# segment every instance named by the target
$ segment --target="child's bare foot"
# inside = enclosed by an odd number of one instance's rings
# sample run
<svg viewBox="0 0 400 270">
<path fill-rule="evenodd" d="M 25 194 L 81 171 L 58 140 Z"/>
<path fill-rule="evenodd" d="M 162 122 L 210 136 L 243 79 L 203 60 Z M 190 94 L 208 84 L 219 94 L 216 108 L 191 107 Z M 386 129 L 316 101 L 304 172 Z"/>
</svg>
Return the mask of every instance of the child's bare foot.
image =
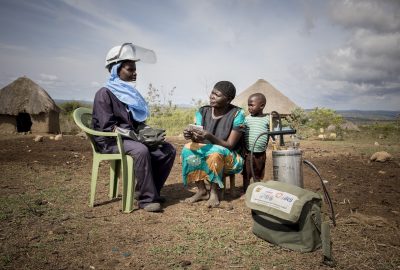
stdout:
<svg viewBox="0 0 400 270">
<path fill-rule="evenodd" d="M 209 199 L 209 196 L 207 191 L 205 190 L 198 190 L 193 196 L 186 199 L 185 200 L 186 203 L 192 203 L 197 202 L 202 200 L 206 200 Z"/>
</svg>

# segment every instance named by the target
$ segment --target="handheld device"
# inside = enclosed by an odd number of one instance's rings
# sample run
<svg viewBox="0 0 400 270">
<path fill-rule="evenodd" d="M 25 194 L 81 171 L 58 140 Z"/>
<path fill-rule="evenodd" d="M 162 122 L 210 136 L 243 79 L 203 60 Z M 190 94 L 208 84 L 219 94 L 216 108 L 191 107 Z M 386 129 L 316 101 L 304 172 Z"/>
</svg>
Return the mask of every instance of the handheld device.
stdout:
<svg viewBox="0 0 400 270">
<path fill-rule="evenodd" d="M 203 130 L 203 126 L 200 125 L 190 124 L 188 126 L 189 131 L 194 131 L 194 130 L 198 131 L 202 131 Z"/>
</svg>

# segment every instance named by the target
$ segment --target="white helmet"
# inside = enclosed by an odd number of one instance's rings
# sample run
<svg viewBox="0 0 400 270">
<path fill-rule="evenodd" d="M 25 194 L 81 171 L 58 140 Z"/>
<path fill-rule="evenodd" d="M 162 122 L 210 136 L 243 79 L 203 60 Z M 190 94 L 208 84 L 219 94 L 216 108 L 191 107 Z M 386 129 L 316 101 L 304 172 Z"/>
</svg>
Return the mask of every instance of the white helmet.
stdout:
<svg viewBox="0 0 400 270">
<path fill-rule="evenodd" d="M 140 61 L 148 63 L 156 63 L 156 56 L 154 51 L 140 47 L 131 43 L 125 43 L 121 45 L 111 48 L 107 54 L 105 62 L 105 68 L 109 68 L 111 64 L 119 62 L 125 60 Z"/>
</svg>

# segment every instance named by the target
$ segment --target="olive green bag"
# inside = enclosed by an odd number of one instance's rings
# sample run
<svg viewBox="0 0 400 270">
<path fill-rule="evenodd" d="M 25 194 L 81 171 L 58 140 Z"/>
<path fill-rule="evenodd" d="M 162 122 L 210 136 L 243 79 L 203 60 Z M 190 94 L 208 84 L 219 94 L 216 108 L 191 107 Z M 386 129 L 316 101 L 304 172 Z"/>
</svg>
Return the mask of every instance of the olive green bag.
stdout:
<svg viewBox="0 0 400 270">
<path fill-rule="evenodd" d="M 282 247 L 302 252 L 308 252 L 313 251 L 321 247 L 322 243 L 321 234 L 321 213 L 322 199 L 321 195 L 305 189 L 287 183 L 275 181 L 268 181 L 266 182 L 257 182 L 250 185 L 246 192 L 246 205 L 252 210 L 253 226 L 252 230 L 255 235 L 269 242 Z"/>
</svg>

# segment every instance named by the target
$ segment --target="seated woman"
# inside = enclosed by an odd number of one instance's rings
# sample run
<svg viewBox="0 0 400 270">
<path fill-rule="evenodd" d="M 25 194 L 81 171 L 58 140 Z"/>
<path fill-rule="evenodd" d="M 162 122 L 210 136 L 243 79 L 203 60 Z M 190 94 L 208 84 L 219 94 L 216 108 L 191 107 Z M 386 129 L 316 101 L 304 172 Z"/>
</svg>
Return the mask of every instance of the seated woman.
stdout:
<svg viewBox="0 0 400 270">
<path fill-rule="evenodd" d="M 145 100 L 139 91 L 132 85 L 136 80 L 137 76 L 136 69 L 136 62 L 139 61 L 136 55 L 136 51 L 131 43 L 126 43 L 121 46 L 113 47 L 106 56 L 106 67 L 110 73 L 110 77 L 105 87 L 103 87 L 96 93 L 93 106 L 93 114 L 92 125 L 95 130 L 109 132 L 113 131 L 118 127 L 130 130 L 138 131 L 140 126 L 144 126 L 145 121 L 149 115 L 149 109 Z M 125 137 L 123 139 L 123 146 L 126 154 L 131 155 L 135 162 L 134 167 L 136 181 L 135 196 L 139 203 L 139 207 L 149 212 L 158 212 L 162 210 L 161 203 L 166 200 L 160 193 L 171 170 L 175 159 L 176 151 L 174 147 L 169 143 L 164 141 L 158 148 L 154 148 L 148 147 L 141 142 Z M 108 139 L 106 137 L 96 137 L 95 139 L 97 146 L 102 153 L 114 153 L 118 152 L 117 144 L 114 138 Z"/>
<path fill-rule="evenodd" d="M 227 81 L 220 81 L 214 87 L 210 95 L 210 105 L 201 107 L 195 114 L 195 124 L 204 126 L 202 130 L 187 128 L 183 131 L 185 139 L 193 141 L 184 146 L 181 154 L 183 182 L 185 186 L 190 182 L 195 182 L 198 189 L 195 195 L 185 200 L 190 203 L 208 199 L 207 206 L 212 207 L 219 206 L 219 201 L 217 187 L 223 188 L 223 175 L 240 173 L 243 167 L 243 160 L 237 151 L 240 146 L 239 142 L 244 132 L 244 123 L 245 115 L 243 109 L 230 104 L 236 95 L 236 90 L 233 84 Z M 205 185 L 206 180 L 210 183 L 211 187 L 209 195 Z"/>
</svg>

